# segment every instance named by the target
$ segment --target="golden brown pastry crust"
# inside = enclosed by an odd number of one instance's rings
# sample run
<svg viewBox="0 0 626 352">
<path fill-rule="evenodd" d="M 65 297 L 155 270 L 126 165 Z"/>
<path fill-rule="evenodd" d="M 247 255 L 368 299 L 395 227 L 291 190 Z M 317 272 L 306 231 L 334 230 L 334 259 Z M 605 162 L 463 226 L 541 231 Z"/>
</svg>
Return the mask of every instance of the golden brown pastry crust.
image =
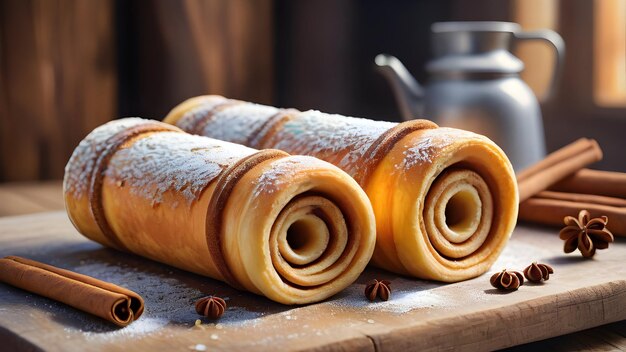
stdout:
<svg viewBox="0 0 626 352">
<path fill-rule="evenodd" d="M 225 258 L 227 254 L 224 253 L 222 243 L 224 235 L 223 225 L 225 205 L 237 183 L 243 175 L 262 162 L 287 156 L 289 155 L 285 152 L 274 150 L 264 150 L 244 158 L 227 168 L 215 182 L 215 186 L 211 200 L 208 207 L 206 219 L 206 230 L 208 248 L 212 258 L 216 262 L 217 267 L 225 281 L 234 287 L 241 288 L 236 279 L 232 274 L 229 269 Z"/>
<path fill-rule="evenodd" d="M 158 122 L 139 119 L 122 119 L 107 124 L 95 130 L 77 147 L 66 168 L 64 190 L 67 212 L 76 228 L 86 236 L 105 245 L 121 249 L 203 275 L 226 281 L 233 286 L 258 293 L 285 304 L 303 304 L 325 299 L 344 288 L 356 279 L 371 257 L 375 242 L 375 225 L 371 208 L 365 194 L 354 180 L 333 165 L 308 156 L 291 156 L 282 151 L 270 150 L 259 151 L 239 145 L 186 134 L 174 127 Z M 296 209 L 290 218 L 293 224 L 275 229 L 284 209 Z M 298 263 L 278 260 L 288 251 L 303 253 Z M 331 243 L 343 238 L 352 245 L 334 248 Z M 335 256 L 326 267 L 320 267 L 321 258 Z M 310 255 L 309 247 L 322 252 L 319 258 Z M 318 240 L 318 234 L 328 239 L 328 246 Z M 284 240 L 281 246 L 275 245 L 280 237 Z"/>
<path fill-rule="evenodd" d="M 183 113 L 186 102 L 175 108 L 178 115 L 169 114 L 164 121 L 173 123 L 185 130 L 228 141 L 235 141 L 259 148 L 275 148 L 294 154 L 312 155 L 339 167 L 357 180 L 367 193 L 376 214 L 377 228 L 377 244 L 372 264 L 400 273 L 418 277 L 443 281 L 458 281 L 477 276 L 485 272 L 498 257 L 514 228 L 517 216 L 517 187 L 511 165 L 503 151 L 487 138 L 467 131 L 439 127 L 428 120 L 417 120 L 398 124 L 326 114 L 316 111 L 284 113 L 282 109 L 247 103 L 212 114 L 209 122 L 199 129 L 193 127 L 211 106 L 200 103 Z M 285 118 L 275 118 L 283 112 Z"/>
<path fill-rule="evenodd" d="M 91 213 L 95 222 L 102 233 L 112 245 L 115 249 L 127 251 L 127 249 L 112 230 L 104 214 L 104 210 L 102 204 L 102 188 L 105 171 L 112 156 L 122 145 L 136 137 L 147 133 L 169 131 L 182 132 L 181 130 L 172 126 L 171 127 L 155 122 L 147 122 L 147 123 L 134 126 L 120 132 L 112 136 L 107 142 L 107 147 L 95 155 L 95 162 L 94 171 L 91 175 L 88 192 Z"/>
</svg>

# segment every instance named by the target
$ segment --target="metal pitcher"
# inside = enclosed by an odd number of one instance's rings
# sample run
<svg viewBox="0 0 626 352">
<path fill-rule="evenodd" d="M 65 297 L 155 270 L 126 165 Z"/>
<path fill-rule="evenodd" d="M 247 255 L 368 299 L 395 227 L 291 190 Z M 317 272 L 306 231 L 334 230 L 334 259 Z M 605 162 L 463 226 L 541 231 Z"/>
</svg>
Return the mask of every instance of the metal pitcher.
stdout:
<svg viewBox="0 0 626 352">
<path fill-rule="evenodd" d="M 561 73 L 565 52 L 563 40 L 556 32 L 549 30 L 524 32 L 518 24 L 506 22 L 442 22 L 431 25 L 434 59 L 427 64 L 426 69 L 429 74 L 429 81 L 423 88 L 398 59 L 390 55 L 380 54 L 375 59 L 378 68 L 390 82 L 404 119 L 407 120 L 423 116 L 441 125 L 469 130 L 488 136 L 506 152 L 516 170 L 522 169 L 545 157 L 545 142 L 540 107 L 537 99 L 531 90 L 519 76 L 524 67 L 524 63 L 512 54 L 511 50 L 518 40 L 542 40 L 552 46 L 556 52 L 555 69 L 547 96 L 552 96 Z"/>
</svg>

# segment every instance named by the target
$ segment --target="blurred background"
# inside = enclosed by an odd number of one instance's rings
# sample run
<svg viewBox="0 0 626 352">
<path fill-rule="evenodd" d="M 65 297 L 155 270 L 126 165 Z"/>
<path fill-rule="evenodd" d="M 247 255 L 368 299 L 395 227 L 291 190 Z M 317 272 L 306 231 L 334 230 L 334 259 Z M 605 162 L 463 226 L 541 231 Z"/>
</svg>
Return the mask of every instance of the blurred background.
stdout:
<svg viewBox="0 0 626 352">
<path fill-rule="evenodd" d="M 423 66 L 431 58 L 430 27 L 433 22 L 455 20 L 494 20 L 519 22 L 524 29 L 550 28 L 562 35 L 567 48 L 564 74 L 553 99 L 542 101 L 552 70 L 553 51 L 538 42 L 516 46 L 514 53 L 527 64 L 522 76 L 541 100 L 547 146 L 549 152 L 583 136 L 597 139 L 605 151 L 605 159 L 595 167 L 626 172 L 624 157 L 626 121 L 626 0 L 480 0 L 476 1 L 444 0 L 435 1 L 345 0 L 290 1 L 284 0 L 99 0 L 0 0 L 0 182 L 57 179 L 62 178 L 63 168 L 74 147 L 94 127 L 122 115 L 161 119 L 174 106 L 191 95 L 214 94 L 284 107 L 319 110 L 369 118 L 399 121 L 400 114 L 389 85 L 374 68 L 374 56 L 383 52 L 398 56 L 421 83 L 428 79 Z"/>
</svg>

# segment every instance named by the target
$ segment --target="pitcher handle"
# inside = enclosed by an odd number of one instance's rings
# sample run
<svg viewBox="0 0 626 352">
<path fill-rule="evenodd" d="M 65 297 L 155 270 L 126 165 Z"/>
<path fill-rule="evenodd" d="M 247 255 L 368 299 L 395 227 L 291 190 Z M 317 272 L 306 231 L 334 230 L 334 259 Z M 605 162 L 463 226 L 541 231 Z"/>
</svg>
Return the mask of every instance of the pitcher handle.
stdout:
<svg viewBox="0 0 626 352">
<path fill-rule="evenodd" d="M 562 75 L 565 56 L 565 45 L 561 36 L 553 30 L 546 29 L 529 31 L 514 33 L 517 40 L 543 40 L 553 48 L 555 52 L 554 70 L 551 82 L 544 98 L 548 100 L 554 96 L 558 82 L 560 81 Z"/>
</svg>

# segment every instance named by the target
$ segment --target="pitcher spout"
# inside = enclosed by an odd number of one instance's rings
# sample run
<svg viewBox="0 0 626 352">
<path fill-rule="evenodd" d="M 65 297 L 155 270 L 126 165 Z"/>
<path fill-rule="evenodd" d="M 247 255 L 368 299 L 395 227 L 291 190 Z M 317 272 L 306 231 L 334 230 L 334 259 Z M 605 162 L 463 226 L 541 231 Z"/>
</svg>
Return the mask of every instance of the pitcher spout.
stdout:
<svg viewBox="0 0 626 352">
<path fill-rule="evenodd" d="M 375 57 L 375 63 L 379 72 L 389 81 L 400 110 L 403 120 L 410 120 L 420 117 L 423 113 L 423 106 L 424 90 L 407 69 L 396 57 L 385 54 L 380 54 Z"/>
</svg>

